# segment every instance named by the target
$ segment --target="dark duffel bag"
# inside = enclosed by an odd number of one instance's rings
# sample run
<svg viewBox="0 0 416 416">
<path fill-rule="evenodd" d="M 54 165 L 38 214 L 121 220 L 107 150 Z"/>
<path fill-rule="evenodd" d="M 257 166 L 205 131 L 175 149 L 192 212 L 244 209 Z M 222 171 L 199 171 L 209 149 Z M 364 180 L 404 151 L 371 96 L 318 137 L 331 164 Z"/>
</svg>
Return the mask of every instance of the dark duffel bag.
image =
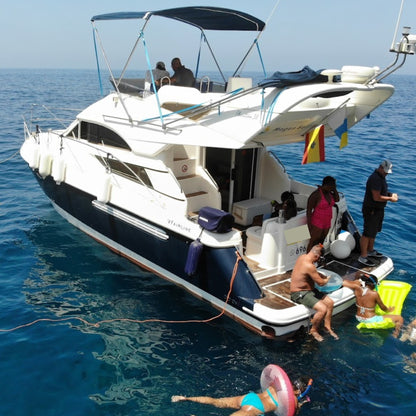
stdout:
<svg viewBox="0 0 416 416">
<path fill-rule="evenodd" d="M 222 210 L 217 209 L 210 207 L 204 207 L 199 210 L 198 222 L 200 226 L 206 230 L 219 233 L 225 233 L 231 230 L 232 226 L 234 222 L 234 217 L 229 213 Z"/>
</svg>

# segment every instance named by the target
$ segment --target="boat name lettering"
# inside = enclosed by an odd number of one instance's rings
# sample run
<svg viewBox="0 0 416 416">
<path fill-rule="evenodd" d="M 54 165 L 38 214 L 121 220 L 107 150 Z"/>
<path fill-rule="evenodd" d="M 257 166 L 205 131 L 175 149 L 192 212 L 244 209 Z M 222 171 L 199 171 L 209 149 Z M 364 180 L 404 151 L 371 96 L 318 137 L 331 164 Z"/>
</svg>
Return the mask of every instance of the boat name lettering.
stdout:
<svg viewBox="0 0 416 416">
<path fill-rule="evenodd" d="M 172 219 L 168 219 L 168 224 L 174 227 L 183 230 L 181 231 L 191 232 L 191 231 L 190 227 L 180 223 L 174 222 L 176 221 Z"/>
<path fill-rule="evenodd" d="M 295 127 L 280 127 L 274 128 L 274 131 L 277 132 L 295 132 L 301 129 L 302 130 L 305 128 L 300 125 L 299 125 Z"/>
<path fill-rule="evenodd" d="M 306 245 L 296 245 L 296 247 L 293 247 L 290 251 L 290 256 L 298 256 L 302 254 L 305 254 L 307 251 Z"/>
</svg>

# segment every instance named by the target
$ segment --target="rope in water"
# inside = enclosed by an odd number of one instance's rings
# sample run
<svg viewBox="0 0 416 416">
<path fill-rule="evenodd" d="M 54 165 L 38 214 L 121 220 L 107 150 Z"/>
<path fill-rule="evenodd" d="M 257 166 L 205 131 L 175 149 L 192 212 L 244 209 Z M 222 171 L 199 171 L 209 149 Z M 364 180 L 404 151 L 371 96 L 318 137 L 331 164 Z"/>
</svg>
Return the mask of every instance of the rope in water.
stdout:
<svg viewBox="0 0 416 416">
<path fill-rule="evenodd" d="M 236 250 L 236 256 L 237 258 L 235 263 L 230 281 L 230 285 L 225 302 L 225 304 L 220 313 L 210 318 L 200 320 L 196 319 L 188 320 L 167 320 L 155 318 L 151 318 L 142 320 L 138 320 L 130 318 L 118 318 L 103 320 L 94 323 L 90 322 L 85 319 L 76 316 L 63 318 L 40 318 L 28 323 L 22 324 L 13 328 L 7 329 L 0 329 L 0 333 L 12 332 L 24 328 L 29 327 L 41 322 L 64 322 L 76 320 L 88 326 L 98 328 L 100 325 L 117 322 L 126 322 L 140 324 L 156 322 L 159 323 L 176 324 L 199 323 L 207 323 L 215 320 L 221 317 L 225 313 L 226 305 L 227 305 L 231 294 L 234 281 L 237 273 L 239 261 L 241 260 L 241 256 Z"/>
<path fill-rule="evenodd" d="M 0 164 L 4 163 L 14 158 L 19 152 L 19 150 L 18 150 L 9 157 L 3 160 L 0 160 Z"/>
</svg>

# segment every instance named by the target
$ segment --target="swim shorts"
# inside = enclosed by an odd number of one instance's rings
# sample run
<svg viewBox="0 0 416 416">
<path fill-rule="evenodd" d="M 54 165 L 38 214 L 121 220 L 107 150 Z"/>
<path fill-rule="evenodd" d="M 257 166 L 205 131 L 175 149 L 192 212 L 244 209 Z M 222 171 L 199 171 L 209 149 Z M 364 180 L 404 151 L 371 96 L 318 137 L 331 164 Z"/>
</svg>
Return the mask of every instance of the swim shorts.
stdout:
<svg viewBox="0 0 416 416">
<path fill-rule="evenodd" d="M 356 318 L 358 322 L 363 323 L 378 323 L 383 322 L 384 319 L 382 315 L 376 315 L 370 318 L 364 318 L 360 316 L 356 315 Z"/>
<path fill-rule="evenodd" d="M 241 406 L 252 406 L 261 411 L 262 412 L 264 412 L 264 408 L 263 404 L 261 400 L 257 394 L 253 392 L 250 392 L 242 399 Z"/>
<path fill-rule="evenodd" d="M 310 291 L 302 291 L 292 292 L 290 296 L 291 296 L 291 300 L 299 304 L 302 304 L 310 308 L 313 308 L 317 302 L 318 302 L 326 296 L 326 294 L 319 291 L 315 289 L 316 290 Z"/>
</svg>

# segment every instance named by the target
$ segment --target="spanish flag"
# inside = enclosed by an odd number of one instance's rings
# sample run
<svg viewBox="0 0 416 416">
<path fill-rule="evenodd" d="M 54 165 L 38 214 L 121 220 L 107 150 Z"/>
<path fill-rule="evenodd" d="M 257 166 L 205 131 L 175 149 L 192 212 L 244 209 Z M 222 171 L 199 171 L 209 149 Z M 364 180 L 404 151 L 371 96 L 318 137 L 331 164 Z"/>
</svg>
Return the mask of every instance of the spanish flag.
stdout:
<svg viewBox="0 0 416 416">
<path fill-rule="evenodd" d="M 302 164 L 325 161 L 324 133 L 324 125 L 320 125 L 313 130 L 309 132 L 305 135 L 305 146 Z"/>
</svg>

